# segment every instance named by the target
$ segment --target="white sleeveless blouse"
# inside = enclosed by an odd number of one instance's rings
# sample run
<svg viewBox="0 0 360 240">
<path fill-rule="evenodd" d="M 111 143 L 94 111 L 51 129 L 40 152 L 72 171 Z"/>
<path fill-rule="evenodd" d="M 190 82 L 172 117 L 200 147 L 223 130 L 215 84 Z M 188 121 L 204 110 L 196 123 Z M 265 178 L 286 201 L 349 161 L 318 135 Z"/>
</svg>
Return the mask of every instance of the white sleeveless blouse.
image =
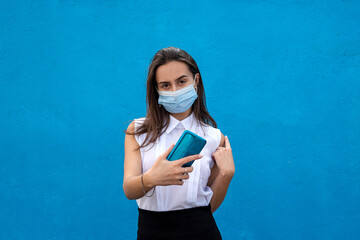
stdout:
<svg viewBox="0 0 360 240">
<path fill-rule="evenodd" d="M 216 150 L 220 143 L 221 139 L 221 131 L 209 125 L 202 126 L 196 119 L 193 113 L 185 119 L 180 121 L 170 115 L 170 122 L 168 128 L 160 137 L 153 146 L 151 144 L 145 148 L 140 148 L 142 163 L 142 172 L 146 172 L 152 167 L 158 156 L 165 152 L 169 148 L 172 143 L 176 143 L 184 130 L 189 130 L 206 139 L 207 143 L 201 152 L 202 158 L 193 162 L 194 171 L 189 174 L 189 179 L 185 180 L 183 185 L 156 186 L 155 194 L 151 197 L 143 197 L 136 200 L 139 208 L 154 211 L 165 211 L 176 210 L 209 205 L 213 193 L 211 189 L 207 184 L 214 162 L 212 158 L 212 153 Z M 145 133 L 139 136 L 134 137 L 140 146 L 145 138 Z M 135 119 L 135 129 L 138 128 L 145 118 Z M 153 188 L 148 194 L 152 194 Z"/>
</svg>

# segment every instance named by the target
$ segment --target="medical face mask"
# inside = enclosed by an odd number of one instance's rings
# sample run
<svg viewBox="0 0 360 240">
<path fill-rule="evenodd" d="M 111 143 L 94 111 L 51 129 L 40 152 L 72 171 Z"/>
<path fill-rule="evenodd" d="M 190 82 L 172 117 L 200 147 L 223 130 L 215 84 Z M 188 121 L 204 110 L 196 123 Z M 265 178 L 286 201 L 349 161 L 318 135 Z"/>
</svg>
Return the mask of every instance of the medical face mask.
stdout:
<svg viewBox="0 0 360 240">
<path fill-rule="evenodd" d="M 189 109 L 197 98 L 198 97 L 194 87 L 195 83 L 195 80 L 194 83 L 179 90 L 175 91 L 161 91 L 157 90 L 159 94 L 158 104 L 161 104 L 168 112 L 173 113 L 180 113 L 184 112 Z"/>
</svg>

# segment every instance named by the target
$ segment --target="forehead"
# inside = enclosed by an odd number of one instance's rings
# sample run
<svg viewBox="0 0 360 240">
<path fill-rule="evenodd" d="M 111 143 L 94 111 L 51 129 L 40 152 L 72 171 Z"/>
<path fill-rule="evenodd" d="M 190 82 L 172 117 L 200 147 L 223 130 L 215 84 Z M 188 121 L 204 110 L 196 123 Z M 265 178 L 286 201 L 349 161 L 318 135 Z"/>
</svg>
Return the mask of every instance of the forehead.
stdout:
<svg viewBox="0 0 360 240">
<path fill-rule="evenodd" d="M 156 80 L 157 82 L 168 81 L 173 81 L 179 77 L 179 76 L 184 75 L 191 76 L 191 72 L 190 72 L 188 67 L 185 63 L 178 61 L 172 61 L 160 66 L 159 66 L 156 72 Z"/>
</svg>

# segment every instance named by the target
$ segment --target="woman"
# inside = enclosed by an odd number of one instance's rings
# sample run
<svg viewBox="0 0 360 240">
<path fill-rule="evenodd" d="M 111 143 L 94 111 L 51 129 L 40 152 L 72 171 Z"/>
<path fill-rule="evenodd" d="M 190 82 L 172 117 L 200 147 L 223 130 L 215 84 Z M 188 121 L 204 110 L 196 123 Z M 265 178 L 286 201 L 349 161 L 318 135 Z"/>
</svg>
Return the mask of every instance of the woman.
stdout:
<svg viewBox="0 0 360 240">
<path fill-rule="evenodd" d="M 224 199 L 231 180 L 235 172 L 235 168 L 229 141 L 216 127 L 216 122 L 209 114 L 206 107 L 204 87 L 198 66 L 194 60 L 186 51 L 173 47 L 160 49 L 155 55 L 149 67 L 147 82 L 147 114 L 145 118 L 135 119 L 126 130 L 125 143 L 124 178 L 123 189 L 128 199 L 136 199 L 139 208 L 138 231 L 138 239 L 222 239 L 212 214 L 220 205 Z M 207 142 L 201 154 L 189 156 L 175 161 L 169 161 L 165 159 L 184 130 L 189 130 L 206 139 Z M 191 167 L 182 167 L 182 164 L 195 160 Z"/>
</svg>

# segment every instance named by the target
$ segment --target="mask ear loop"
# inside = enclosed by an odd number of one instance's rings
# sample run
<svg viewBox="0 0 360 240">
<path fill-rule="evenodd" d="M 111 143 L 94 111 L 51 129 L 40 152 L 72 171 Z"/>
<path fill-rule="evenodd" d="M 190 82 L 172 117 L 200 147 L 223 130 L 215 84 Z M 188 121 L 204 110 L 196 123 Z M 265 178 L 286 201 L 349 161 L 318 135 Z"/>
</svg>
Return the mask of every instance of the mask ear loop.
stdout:
<svg viewBox="0 0 360 240">
<path fill-rule="evenodd" d="M 157 85 L 155 84 L 155 89 L 158 92 L 159 91 Z M 161 108 L 162 106 L 161 104 L 158 104 L 158 107 Z M 159 95 L 159 94 L 158 94 Z M 160 97 L 160 96 L 159 96 Z"/>
</svg>

